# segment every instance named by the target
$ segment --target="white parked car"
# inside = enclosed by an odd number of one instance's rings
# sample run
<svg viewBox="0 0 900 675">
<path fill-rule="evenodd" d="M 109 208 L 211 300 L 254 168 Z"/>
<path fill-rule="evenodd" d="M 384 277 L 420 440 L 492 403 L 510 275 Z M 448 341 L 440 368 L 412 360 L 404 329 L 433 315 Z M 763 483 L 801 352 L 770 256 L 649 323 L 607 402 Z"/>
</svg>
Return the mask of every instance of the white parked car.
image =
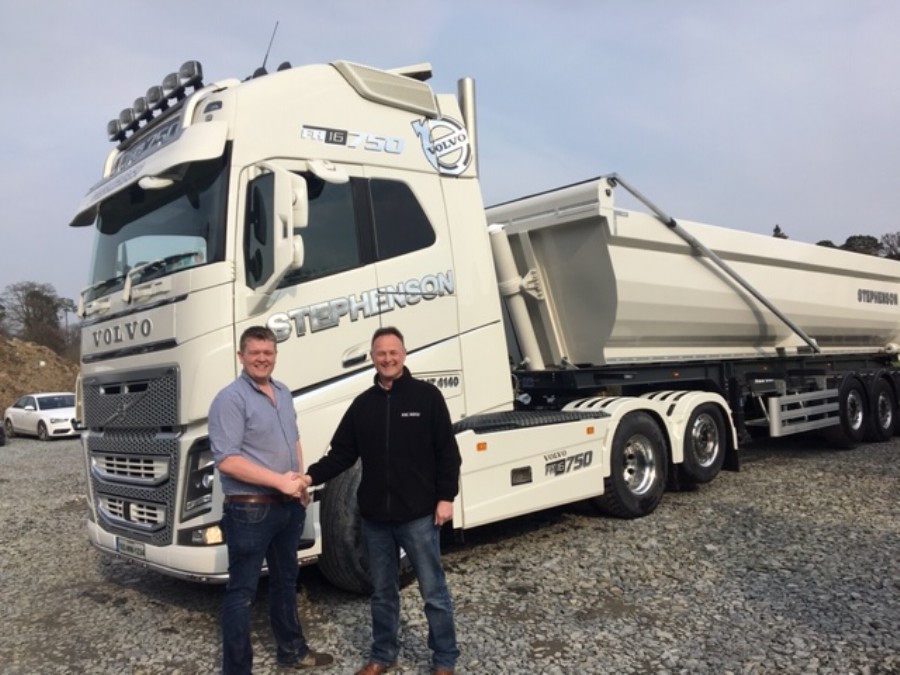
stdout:
<svg viewBox="0 0 900 675">
<path fill-rule="evenodd" d="M 68 392 L 54 392 L 24 395 L 5 411 L 3 425 L 8 439 L 18 434 L 34 435 L 44 441 L 52 438 L 77 436 L 79 433 L 75 426 L 75 394 Z"/>
</svg>

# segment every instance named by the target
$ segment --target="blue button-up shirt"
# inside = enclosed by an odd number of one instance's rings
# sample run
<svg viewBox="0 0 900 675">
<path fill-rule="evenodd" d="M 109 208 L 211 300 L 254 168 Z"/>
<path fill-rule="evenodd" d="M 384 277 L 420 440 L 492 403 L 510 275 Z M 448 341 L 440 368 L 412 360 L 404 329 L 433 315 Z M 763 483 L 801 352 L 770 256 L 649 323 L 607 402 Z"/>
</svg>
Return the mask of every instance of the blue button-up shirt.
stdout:
<svg viewBox="0 0 900 675">
<path fill-rule="evenodd" d="M 211 404 L 208 423 L 210 441 L 217 468 L 227 456 L 240 455 L 255 463 L 278 473 L 300 470 L 296 447 L 299 436 L 296 413 L 291 394 L 285 385 L 275 380 L 270 380 L 276 404 L 266 395 L 246 373 L 242 372 L 235 381 L 220 391 Z M 224 494 L 271 494 L 272 490 L 262 486 L 245 483 L 220 472 L 221 482 Z"/>
</svg>

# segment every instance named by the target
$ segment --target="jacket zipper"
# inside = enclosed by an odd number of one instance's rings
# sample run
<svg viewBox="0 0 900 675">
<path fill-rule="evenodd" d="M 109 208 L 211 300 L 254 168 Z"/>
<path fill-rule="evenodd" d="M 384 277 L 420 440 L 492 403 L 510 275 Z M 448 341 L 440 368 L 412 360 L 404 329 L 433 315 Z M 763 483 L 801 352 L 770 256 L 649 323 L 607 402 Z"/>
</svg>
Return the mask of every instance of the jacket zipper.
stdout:
<svg viewBox="0 0 900 675">
<path fill-rule="evenodd" d="M 389 390 L 386 394 L 385 437 L 385 483 L 386 513 L 389 520 L 391 517 L 391 489 L 390 450 L 390 431 L 391 393 Z"/>
</svg>

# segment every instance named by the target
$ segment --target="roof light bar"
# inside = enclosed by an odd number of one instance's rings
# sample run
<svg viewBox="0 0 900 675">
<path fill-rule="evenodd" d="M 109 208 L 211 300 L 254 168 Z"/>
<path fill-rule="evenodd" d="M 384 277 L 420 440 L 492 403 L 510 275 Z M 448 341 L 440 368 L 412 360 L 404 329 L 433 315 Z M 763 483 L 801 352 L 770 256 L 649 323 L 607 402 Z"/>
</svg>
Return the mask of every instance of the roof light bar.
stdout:
<svg viewBox="0 0 900 675">
<path fill-rule="evenodd" d="M 123 109 L 118 117 L 107 123 L 107 134 L 110 141 L 119 142 L 125 140 L 129 133 L 133 134 L 140 128 L 142 123 L 149 123 L 157 113 L 161 113 L 167 109 L 171 100 L 181 101 L 187 94 L 187 89 L 190 88 L 195 91 L 202 87 L 202 67 L 199 61 L 184 62 L 177 72 L 168 74 L 163 80 L 161 85 L 150 86 L 145 95 L 134 100 L 132 107 Z"/>
</svg>

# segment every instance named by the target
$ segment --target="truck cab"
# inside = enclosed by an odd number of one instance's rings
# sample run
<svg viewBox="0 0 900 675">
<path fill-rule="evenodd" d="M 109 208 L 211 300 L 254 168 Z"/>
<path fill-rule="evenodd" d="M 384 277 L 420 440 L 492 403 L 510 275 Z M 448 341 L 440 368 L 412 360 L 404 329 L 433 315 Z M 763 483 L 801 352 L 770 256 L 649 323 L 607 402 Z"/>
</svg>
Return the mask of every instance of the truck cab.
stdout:
<svg viewBox="0 0 900 675">
<path fill-rule="evenodd" d="M 90 499 L 89 539 L 97 547 L 182 578 L 211 581 L 227 578 L 227 557 L 219 529 L 222 498 L 205 427 L 209 404 L 216 393 L 238 375 L 237 338 L 250 325 L 267 324 L 279 339 L 275 376 L 293 391 L 307 464 L 324 454 L 333 430 L 352 398 L 372 383 L 369 338 L 380 325 L 398 325 L 406 336 L 409 369 L 442 389 L 454 420 L 478 413 L 511 409 L 512 397 L 501 316 L 469 128 L 455 97 L 435 95 L 426 83 L 427 67 L 382 71 L 346 62 L 280 69 L 276 73 L 203 85 L 200 63 L 188 62 L 111 121 L 107 133 L 116 146 L 106 161 L 102 179 L 86 195 L 71 225 L 93 228 L 94 244 L 89 285 L 81 292 L 82 364 L 78 394 Z M 323 550 L 317 501 L 297 555 L 300 563 L 316 561 Z"/>
</svg>

